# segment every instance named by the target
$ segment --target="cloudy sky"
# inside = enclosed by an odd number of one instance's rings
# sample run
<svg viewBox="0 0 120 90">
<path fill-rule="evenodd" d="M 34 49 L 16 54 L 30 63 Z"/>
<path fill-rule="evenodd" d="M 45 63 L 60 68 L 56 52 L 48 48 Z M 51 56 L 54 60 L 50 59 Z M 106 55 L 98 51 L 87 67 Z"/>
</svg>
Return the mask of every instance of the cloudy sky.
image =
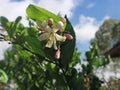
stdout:
<svg viewBox="0 0 120 90">
<path fill-rule="evenodd" d="M 0 16 L 5 16 L 10 20 L 16 20 L 14 19 L 18 16 L 22 16 L 23 17 L 23 21 L 21 22 L 25 23 L 26 15 L 26 14 L 25 10 L 28 5 L 32 3 L 33 4 L 35 4 L 39 6 L 47 9 L 51 11 L 56 14 L 60 12 L 64 15 L 66 14 L 69 18 L 71 22 L 74 27 L 76 33 L 77 41 L 77 47 L 78 47 L 80 52 L 84 52 L 87 50 L 88 50 L 90 40 L 93 38 L 94 38 L 95 33 L 98 29 L 99 27 L 105 19 L 109 18 L 113 18 L 120 19 L 120 11 L 117 9 L 120 8 L 120 0 L 0 0 Z M 3 58 L 3 51 L 6 49 L 4 48 L 8 48 L 8 45 L 4 42 L 0 42 L 0 58 Z"/>
</svg>

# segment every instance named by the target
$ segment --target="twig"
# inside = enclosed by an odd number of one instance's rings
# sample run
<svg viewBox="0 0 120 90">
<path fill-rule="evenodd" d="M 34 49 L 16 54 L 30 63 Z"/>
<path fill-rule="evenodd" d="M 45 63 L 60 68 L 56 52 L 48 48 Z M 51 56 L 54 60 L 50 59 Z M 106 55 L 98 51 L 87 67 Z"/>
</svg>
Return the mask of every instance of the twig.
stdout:
<svg viewBox="0 0 120 90">
<path fill-rule="evenodd" d="M 65 70 L 64 70 L 62 65 L 60 61 L 61 61 L 61 57 L 58 62 L 59 62 L 59 67 L 62 71 L 65 81 L 65 82 L 69 88 L 69 90 L 71 90 L 71 89 L 68 82 Z"/>
<path fill-rule="evenodd" d="M 52 63 L 57 65 L 59 64 L 53 61 L 54 60 L 49 60 L 48 58 L 41 56 L 41 55 L 34 52 L 29 49 L 18 42 L 12 42 L 12 44 L 16 44 L 20 46 L 21 46 L 21 48 L 31 53 L 36 56 L 40 59 L 42 59 L 50 63 Z"/>
</svg>

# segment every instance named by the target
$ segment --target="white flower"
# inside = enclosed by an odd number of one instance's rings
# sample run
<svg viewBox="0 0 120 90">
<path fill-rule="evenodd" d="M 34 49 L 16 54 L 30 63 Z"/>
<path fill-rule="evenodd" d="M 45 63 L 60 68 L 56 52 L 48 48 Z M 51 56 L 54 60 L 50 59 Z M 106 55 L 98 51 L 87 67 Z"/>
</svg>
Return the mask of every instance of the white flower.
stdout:
<svg viewBox="0 0 120 90">
<path fill-rule="evenodd" d="M 65 36 L 58 35 L 57 32 L 58 30 L 59 32 L 60 26 L 57 25 L 53 27 L 49 27 L 51 26 L 47 25 L 47 21 L 45 24 L 45 20 L 41 25 L 40 29 L 42 26 L 42 31 L 45 31 L 40 35 L 39 39 L 40 41 L 47 40 L 48 40 L 47 45 L 46 43 L 45 47 L 50 48 L 51 48 L 53 44 L 55 50 L 57 50 L 58 49 L 56 44 L 57 42 L 58 41 L 63 42 L 67 39 L 66 38 Z"/>
</svg>

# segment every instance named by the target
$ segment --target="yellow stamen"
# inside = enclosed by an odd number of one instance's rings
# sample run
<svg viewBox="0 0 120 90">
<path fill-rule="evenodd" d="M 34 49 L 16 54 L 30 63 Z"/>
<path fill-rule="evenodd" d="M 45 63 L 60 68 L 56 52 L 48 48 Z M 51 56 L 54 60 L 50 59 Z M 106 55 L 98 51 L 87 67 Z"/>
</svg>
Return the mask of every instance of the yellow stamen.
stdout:
<svg viewBox="0 0 120 90">
<path fill-rule="evenodd" d="M 53 40 L 52 39 L 52 32 L 48 38 L 49 41 Z"/>
</svg>

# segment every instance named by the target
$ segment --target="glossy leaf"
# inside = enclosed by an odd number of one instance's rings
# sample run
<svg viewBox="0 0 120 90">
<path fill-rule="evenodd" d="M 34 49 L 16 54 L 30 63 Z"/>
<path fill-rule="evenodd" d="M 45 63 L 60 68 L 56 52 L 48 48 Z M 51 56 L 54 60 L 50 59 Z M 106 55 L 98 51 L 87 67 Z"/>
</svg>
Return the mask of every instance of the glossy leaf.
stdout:
<svg viewBox="0 0 120 90">
<path fill-rule="evenodd" d="M 60 20 L 60 16 L 58 16 L 47 10 L 43 8 L 39 7 L 35 5 L 30 4 L 27 8 L 26 11 L 29 18 L 40 21 L 41 22 L 45 21 L 43 20 L 48 20 L 49 18 L 53 18 L 55 22 L 58 22 Z"/>
<path fill-rule="evenodd" d="M 10 38 L 12 37 L 17 29 L 18 26 L 22 18 L 20 16 L 16 18 L 18 19 L 15 20 L 15 22 L 10 22 L 6 19 L 8 18 L 2 17 L 0 17 L 0 21 L 3 27 L 4 27 L 8 34 Z"/>
<path fill-rule="evenodd" d="M 9 26 L 6 24 L 9 22 L 7 18 L 2 16 L 0 18 L 0 22 L 5 29 L 8 29 Z"/>
<path fill-rule="evenodd" d="M 37 38 L 28 36 L 24 36 L 23 39 L 27 42 L 26 45 L 29 49 L 35 53 L 36 53 L 44 57 L 45 57 L 45 54 L 43 50 L 42 51 L 42 46 L 40 42 Z"/>
<path fill-rule="evenodd" d="M 11 37 L 15 34 L 14 33 L 17 29 L 18 25 L 20 22 L 22 18 L 20 16 L 18 17 L 17 18 L 14 23 L 11 23 L 11 28 L 8 30 L 7 30 L 10 37 Z"/>
<path fill-rule="evenodd" d="M 7 83 L 8 79 L 8 77 L 6 73 L 1 69 L 0 70 L 0 82 L 5 83 Z"/>
<path fill-rule="evenodd" d="M 61 46 L 61 56 L 60 61 L 63 66 L 64 67 L 68 67 L 68 65 L 72 60 L 73 55 L 75 47 L 76 39 L 74 30 L 70 22 L 67 17 L 66 15 L 67 24 L 65 29 L 65 33 L 66 32 L 70 33 L 73 37 L 73 39 L 71 40 L 66 40 Z"/>
</svg>

